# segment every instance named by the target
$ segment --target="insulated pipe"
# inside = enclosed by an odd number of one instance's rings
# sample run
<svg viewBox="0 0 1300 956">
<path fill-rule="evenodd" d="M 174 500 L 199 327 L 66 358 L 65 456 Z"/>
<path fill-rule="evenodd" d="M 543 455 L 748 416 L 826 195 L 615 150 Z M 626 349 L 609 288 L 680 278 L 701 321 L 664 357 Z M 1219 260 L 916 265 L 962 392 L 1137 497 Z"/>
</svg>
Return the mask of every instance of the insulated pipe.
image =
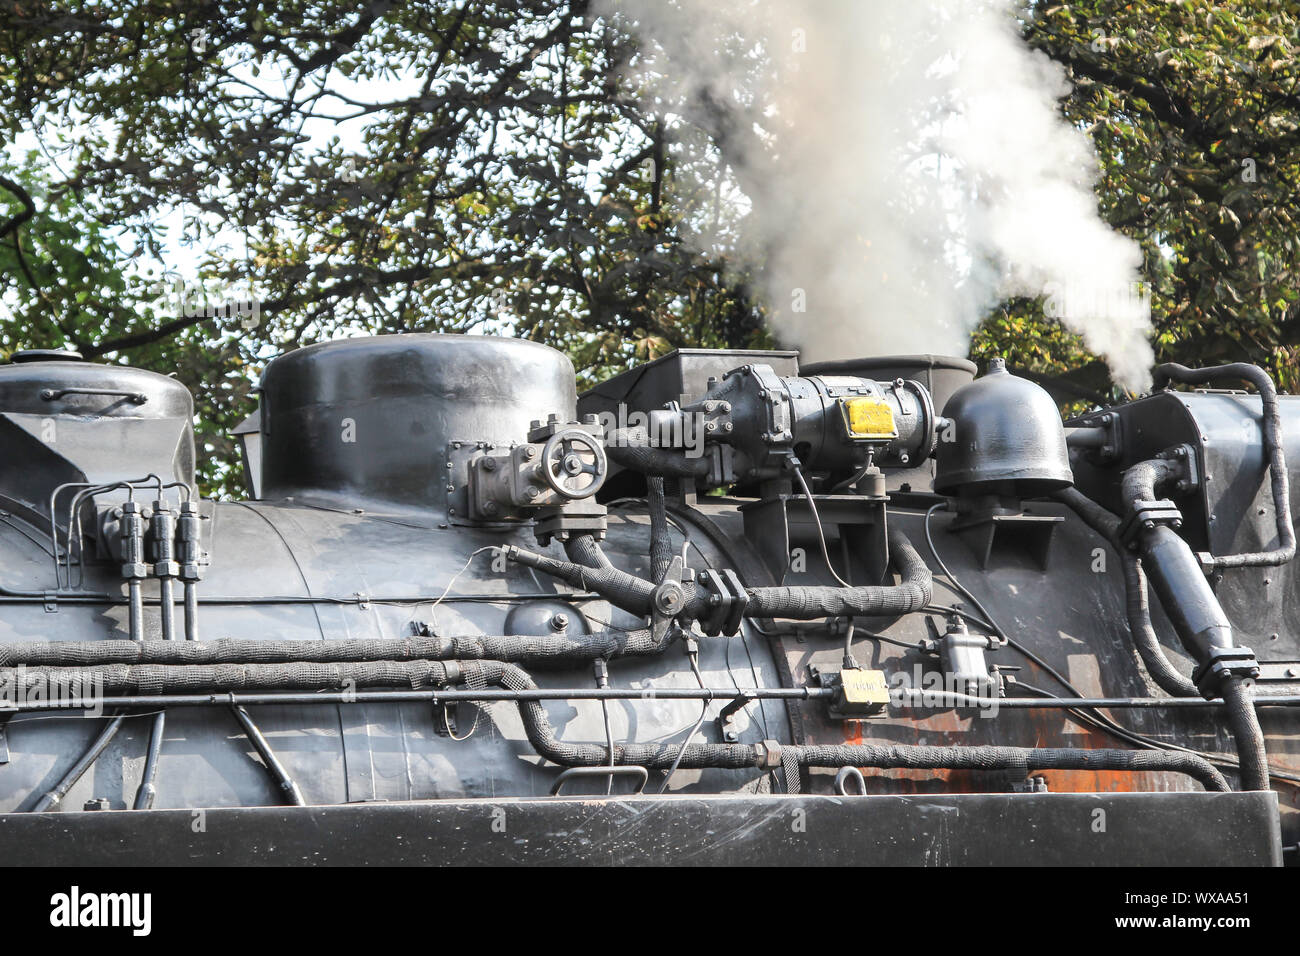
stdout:
<svg viewBox="0 0 1300 956">
<path fill-rule="evenodd" d="M 556 737 L 541 703 L 531 700 L 520 704 L 527 737 L 541 756 L 563 766 L 635 765 L 666 770 L 676 765 L 686 769 L 768 767 L 780 766 L 788 753 L 802 767 L 847 767 L 1002 770 L 1007 769 L 1041 770 L 1060 769 L 1182 772 L 1200 781 L 1206 790 L 1225 792 L 1230 789 L 1223 777 L 1205 758 L 1181 752 L 991 747 L 839 746 L 785 746 L 769 741 L 759 745 L 715 744 L 660 745 L 656 744 L 615 745 L 611 751 L 600 745 L 563 743 Z M 536 686 L 525 672 L 512 665 L 486 662 L 465 662 L 467 670 L 478 665 L 483 681 L 522 691 Z"/>
<path fill-rule="evenodd" d="M 397 639 L 293 640 L 221 639 L 210 642 L 135 642 L 122 640 L 18 642 L 0 644 L 0 667 L 77 667 L 117 664 L 146 665 L 216 665 L 293 663 L 350 663 L 452 659 L 487 659 L 564 666 L 617 657 L 653 655 L 662 651 L 668 643 L 656 643 L 648 629 L 598 632 L 590 635 L 505 635 L 419 636 Z"/>
<path fill-rule="evenodd" d="M 1172 381 L 1192 386 L 1228 379 L 1241 379 L 1255 385 L 1261 398 L 1261 430 L 1270 479 L 1279 544 L 1273 550 L 1214 557 L 1213 562 L 1215 568 L 1229 568 L 1253 566 L 1278 566 L 1290 562 L 1296 555 L 1296 541 L 1290 506 L 1289 479 L 1283 446 L 1281 418 L 1276 389 L 1270 376 L 1261 367 L 1243 362 L 1192 370 L 1176 363 L 1166 363 L 1157 367 L 1153 374 L 1153 388 L 1165 388 Z"/>
<path fill-rule="evenodd" d="M 656 585 L 662 583 L 672 562 L 673 554 L 666 508 L 666 503 L 663 477 L 649 476 L 647 480 L 647 505 L 650 521 L 650 552 L 652 573 L 651 580 Z"/>
<path fill-rule="evenodd" d="M 0 676 L 13 682 L 22 695 L 39 686 L 69 686 L 76 680 L 90 682 L 99 694 L 157 695 L 180 691 L 201 691 L 219 692 L 271 688 L 291 690 L 330 690 L 351 686 L 419 688 L 440 686 L 449 665 L 438 661 L 383 661 L 336 663 L 291 662 L 274 664 L 142 665 L 111 664 L 69 668 L 28 667 L 0 672 Z"/>
<path fill-rule="evenodd" d="M 682 451 L 653 446 L 647 429 L 643 427 L 630 427 L 609 432 L 605 439 L 605 449 L 608 457 L 625 468 L 648 476 L 689 477 L 703 477 L 707 475 L 710 467 L 709 459 L 705 456 L 690 458 Z"/>
<path fill-rule="evenodd" d="M 582 534 L 569 537 L 564 543 L 566 553 L 573 562 L 594 569 L 612 569 L 613 565 L 591 535 Z"/>
<path fill-rule="evenodd" d="M 1177 771 L 1193 776 L 1209 790 L 1227 790 L 1223 776 L 1201 757 L 1180 752 L 986 747 L 783 746 L 773 741 L 756 744 L 616 744 L 612 747 L 559 741 L 539 699 L 525 699 L 518 701 L 528 740 L 541 756 L 561 766 L 636 766 L 667 770 L 675 765 L 688 769 L 743 769 L 781 766 L 787 756 L 802 767 L 856 767 L 936 769 L 1023 770 L 1077 769 L 1082 770 Z M 441 687 L 463 681 L 518 691 L 538 690 L 531 677 L 517 666 L 499 661 L 384 662 L 370 674 L 338 666 L 304 665 L 308 671 L 283 665 L 273 674 L 258 673 L 249 668 L 150 668 L 149 681 L 187 684 L 199 680 L 224 688 L 243 681 L 229 679 L 242 670 L 278 687 L 341 687 L 349 679 L 361 684 L 390 682 L 394 685 Z M 78 764 L 88 766 L 108 742 L 103 739 Z M 121 681 L 105 682 L 115 688 Z"/>
<path fill-rule="evenodd" d="M 566 551 L 576 560 L 565 562 L 508 545 L 502 550 L 507 559 L 543 572 L 600 595 L 614 605 L 635 615 L 643 617 L 650 614 L 654 584 L 610 566 L 598 566 L 594 559 L 588 559 L 584 556 L 597 547 L 589 535 L 578 535 L 566 542 Z M 687 596 L 686 605 L 693 605 L 696 589 L 694 584 L 683 584 L 683 590 Z"/>
<path fill-rule="evenodd" d="M 888 536 L 892 564 L 902 578 L 898 585 L 849 587 L 805 586 L 747 588 L 748 604 L 745 611 L 747 617 L 811 620 L 832 616 L 893 616 L 920 610 L 931 600 L 932 573 L 906 536 L 898 528 L 891 528 Z M 508 545 L 504 551 L 509 560 L 540 570 L 576 586 L 598 593 L 617 606 L 631 613 L 643 616 L 650 613 L 655 586 L 651 582 L 612 568 L 591 568 L 578 563 L 560 561 Z M 688 618 L 700 618 L 707 612 L 710 594 L 693 583 L 683 583 L 682 588 L 684 597 L 682 614 Z"/>
<path fill-rule="evenodd" d="M 749 617 L 810 620 L 828 617 L 895 616 L 918 611 L 930 603 L 932 592 L 932 575 L 927 565 L 900 529 L 891 526 L 888 533 L 890 563 L 900 575 L 899 585 L 850 587 L 808 586 L 771 587 L 747 589 L 750 600 L 745 613 Z"/>
<path fill-rule="evenodd" d="M 242 706 L 322 706 L 381 703 L 516 702 L 520 700 L 579 701 L 645 700 L 646 690 L 634 688 L 551 688 L 517 691 L 495 688 L 347 690 L 301 692 L 269 691 L 135 695 L 107 695 L 102 697 L 21 703 L 11 709 L 17 713 L 88 710 L 98 704 L 108 708 Z M 1150 697 L 1013 697 L 996 699 L 998 709 L 1049 710 L 1088 708 L 1112 708 L 1154 710 L 1216 709 L 1226 706 L 1222 699 Z M 989 709 L 991 698 L 945 692 L 914 689 L 892 693 L 890 707 L 931 710 L 938 704 L 960 708 Z M 836 689 L 804 686 L 796 688 L 745 688 L 742 695 L 753 699 L 799 701 L 834 699 Z M 656 687 L 655 699 L 713 701 L 735 698 L 735 687 Z M 1252 707 L 1300 708 L 1300 696 L 1290 695 L 1251 696 Z"/>
<path fill-rule="evenodd" d="M 1129 629 L 1136 648 L 1148 672 L 1157 685 L 1174 697 L 1200 697 L 1199 692 L 1193 682 L 1179 671 L 1164 653 L 1151 622 L 1145 575 L 1139 562 L 1119 541 L 1120 519 L 1084 495 L 1074 487 L 1054 491 L 1054 497 L 1068 506 L 1091 528 L 1110 542 L 1122 560 L 1126 589 L 1126 610 Z"/>
<path fill-rule="evenodd" d="M 1126 591 L 1126 609 L 1129 627 L 1138 651 L 1149 673 L 1158 686 L 1174 697 L 1200 697 L 1199 691 L 1189 677 L 1184 676 L 1168 658 L 1160 644 L 1151 621 L 1146 578 L 1139 561 L 1132 554 L 1124 553 L 1121 557 L 1125 577 Z"/>
<path fill-rule="evenodd" d="M 1223 682 L 1222 693 L 1228 712 L 1227 719 L 1233 731 L 1238 751 L 1240 783 L 1243 790 L 1266 790 L 1270 789 L 1266 743 L 1253 702 L 1253 683 L 1242 679 L 1230 679 Z"/>
<path fill-rule="evenodd" d="M 1178 772 L 1196 779 L 1208 791 L 1229 792 L 1230 788 L 1222 774 L 1201 756 L 1181 752 L 1137 750 L 1092 750 L 1080 748 L 1021 748 L 990 746 L 948 747 L 844 745 L 840 746 L 801 746 L 781 749 L 794 750 L 801 766 L 834 768 L 847 766 L 898 769 L 1023 770 L 1027 773 L 1040 770 L 1078 770 L 1091 771 L 1114 770 L 1134 772 Z"/>
</svg>

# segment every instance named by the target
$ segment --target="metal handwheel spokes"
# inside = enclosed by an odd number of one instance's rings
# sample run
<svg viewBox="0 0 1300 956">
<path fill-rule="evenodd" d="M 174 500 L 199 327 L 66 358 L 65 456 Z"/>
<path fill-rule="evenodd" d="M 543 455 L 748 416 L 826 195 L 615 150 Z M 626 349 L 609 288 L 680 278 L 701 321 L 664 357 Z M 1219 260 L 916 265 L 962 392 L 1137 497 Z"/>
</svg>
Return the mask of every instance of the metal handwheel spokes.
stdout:
<svg viewBox="0 0 1300 956">
<path fill-rule="evenodd" d="M 594 494 L 603 483 L 608 471 L 608 462 L 600 440 L 588 433 L 575 429 L 566 429 L 555 434 L 545 444 L 542 456 L 542 473 L 547 483 L 557 494 L 570 499 L 584 498 Z"/>
</svg>

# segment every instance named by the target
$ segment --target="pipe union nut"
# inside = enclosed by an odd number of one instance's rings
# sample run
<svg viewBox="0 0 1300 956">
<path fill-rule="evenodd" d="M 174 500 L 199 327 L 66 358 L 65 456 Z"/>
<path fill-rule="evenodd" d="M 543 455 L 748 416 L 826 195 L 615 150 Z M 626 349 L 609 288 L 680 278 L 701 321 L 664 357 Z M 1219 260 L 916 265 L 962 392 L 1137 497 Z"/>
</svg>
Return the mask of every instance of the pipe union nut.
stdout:
<svg viewBox="0 0 1300 956">
<path fill-rule="evenodd" d="M 775 769 L 782 766 L 782 747 L 775 739 L 768 739 L 754 745 L 757 767 L 765 769 Z"/>
<path fill-rule="evenodd" d="M 673 582 L 665 582 L 656 589 L 653 596 L 653 600 L 656 610 L 667 616 L 675 616 L 681 612 L 684 606 L 685 598 L 684 592 L 680 585 Z"/>
</svg>

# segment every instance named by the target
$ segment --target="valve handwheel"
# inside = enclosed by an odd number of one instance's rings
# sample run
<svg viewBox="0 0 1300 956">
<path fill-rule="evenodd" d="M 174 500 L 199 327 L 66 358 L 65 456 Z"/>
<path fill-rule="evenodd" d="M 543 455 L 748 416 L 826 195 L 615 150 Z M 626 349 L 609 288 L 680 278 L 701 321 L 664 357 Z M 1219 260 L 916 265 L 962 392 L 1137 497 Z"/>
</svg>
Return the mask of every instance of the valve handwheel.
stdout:
<svg viewBox="0 0 1300 956">
<path fill-rule="evenodd" d="M 541 458 L 541 470 L 545 481 L 557 494 L 569 499 L 580 499 L 596 493 L 603 484 L 608 472 L 608 464 L 602 442 L 591 434 L 577 429 L 566 429 L 556 433 L 545 444 Z"/>
</svg>

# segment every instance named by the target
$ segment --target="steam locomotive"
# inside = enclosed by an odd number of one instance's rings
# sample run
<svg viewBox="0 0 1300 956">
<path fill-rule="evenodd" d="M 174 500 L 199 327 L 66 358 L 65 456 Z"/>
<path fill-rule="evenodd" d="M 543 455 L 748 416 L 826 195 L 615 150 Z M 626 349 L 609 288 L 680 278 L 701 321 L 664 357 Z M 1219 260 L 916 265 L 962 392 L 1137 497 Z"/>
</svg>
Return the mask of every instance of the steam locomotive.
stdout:
<svg viewBox="0 0 1300 956">
<path fill-rule="evenodd" d="M 677 350 L 578 395 L 569 358 L 535 342 L 485 336 L 409 334 L 337 340 L 288 352 L 266 365 L 257 409 L 239 429 L 249 499 L 206 501 L 196 491 L 192 396 L 173 378 L 58 352 L 16 352 L 0 374 L 0 842 L 11 857 L 40 862 L 978 863 L 1279 864 L 1298 838 L 1300 627 L 1288 449 L 1300 448 L 1300 407 L 1255 366 L 1159 367 L 1151 395 L 1063 421 L 1051 394 L 994 361 L 982 377 L 968 360 L 920 354 L 801 365 L 794 351 Z"/>
</svg>

